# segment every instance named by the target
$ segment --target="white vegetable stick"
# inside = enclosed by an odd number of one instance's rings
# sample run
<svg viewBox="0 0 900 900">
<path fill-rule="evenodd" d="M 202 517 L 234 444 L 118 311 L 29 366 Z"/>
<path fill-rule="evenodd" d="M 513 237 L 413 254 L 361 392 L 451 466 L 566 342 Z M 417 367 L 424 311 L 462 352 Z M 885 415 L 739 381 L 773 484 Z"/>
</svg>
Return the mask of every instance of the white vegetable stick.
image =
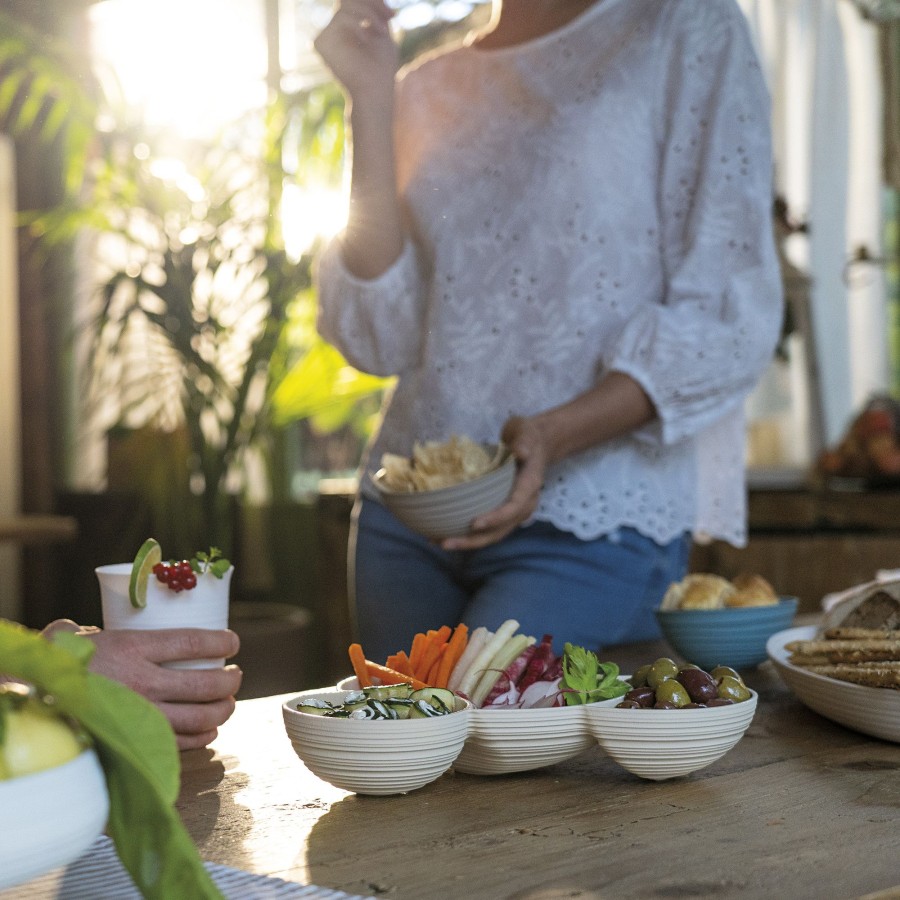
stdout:
<svg viewBox="0 0 900 900">
<path fill-rule="evenodd" d="M 535 643 L 535 638 L 520 633 L 510 638 L 498 651 L 488 665 L 484 673 L 477 682 L 470 699 L 477 709 L 482 706 L 486 698 L 506 669 L 528 646 Z"/>
<path fill-rule="evenodd" d="M 450 690 L 457 691 L 460 683 L 472 662 L 488 640 L 493 634 L 483 625 L 474 630 L 470 636 L 465 649 L 450 674 L 447 685 Z"/>
<path fill-rule="evenodd" d="M 519 622 L 513 619 L 507 619 L 498 629 L 477 655 L 460 683 L 458 691 L 470 698 L 478 680 L 497 652 L 515 633 L 519 627 Z"/>
</svg>

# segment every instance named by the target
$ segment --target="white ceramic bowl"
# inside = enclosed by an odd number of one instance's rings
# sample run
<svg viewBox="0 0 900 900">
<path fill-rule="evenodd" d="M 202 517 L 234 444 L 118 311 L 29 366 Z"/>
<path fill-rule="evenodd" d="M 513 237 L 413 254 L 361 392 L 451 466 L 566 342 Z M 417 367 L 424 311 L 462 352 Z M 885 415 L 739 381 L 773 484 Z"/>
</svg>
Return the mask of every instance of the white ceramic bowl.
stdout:
<svg viewBox="0 0 900 900">
<path fill-rule="evenodd" d="M 382 469 L 371 478 L 383 503 L 397 518 L 411 529 L 429 538 L 440 538 L 467 534 L 474 518 L 501 505 L 508 497 L 515 477 L 516 465 L 514 457 L 508 456 L 500 466 L 475 479 L 435 490 L 402 492 L 391 490 L 384 486 Z"/>
<path fill-rule="evenodd" d="M 470 714 L 470 730 L 465 746 L 453 766 L 456 771 L 478 775 L 494 775 L 531 770 L 548 766 L 567 760 L 592 747 L 596 742 L 587 727 L 583 706 L 564 706 L 551 708 L 507 709 L 473 709 Z"/>
<path fill-rule="evenodd" d="M 813 673 L 791 664 L 785 645 L 794 640 L 810 640 L 816 636 L 816 627 L 811 626 L 786 629 L 772 636 L 767 645 L 768 655 L 782 679 L 802 703 L 820 715 L 844 726 L 871 736 L 900 743 L 900 691 L 884 688 L 874 688 L 841 681 Z"/>
<path fill-rule="evenodd" d="M 297 711 L 296 704 L 299 700 L 314 698 L 340 703 L 347 692 L 331 690 L 303 692 L 283 704 L 282 711 L 286 732 L 299 758 L 318 777 L 339 788 L 359 794 L 378 795 L 402 794 L 422 787 L 437 779 L 452 766 L 463 747 L 468 731 L 471 704 L 459 697 L 457 712 L 432 718 L 397 720 L 354 720 L 321 716 Z"/>
<path fill-rule="evenodd" d="M 67 864 L 82 855 L 102 833 L 106 825 L 109 811 L 109 798 L 103 771 L 95 752 L 89 748 L 67 763 L 44 771 L 0 782 L 0 890 L 24 882 L 43 873 Z"/>
<path fill-rule="evenodd" d="M 662 780 L 685 775 L 705 767 L 724 756 L 741 738 L 751 723 L 759 696 L 751 690 L 751 699 L 733 705 L 698 709 L 616 709 L 619 699 L 590 704 L 584 707 L 589 729 L 602 749 L 623 768 L 639 777 L 651 780 Z"/>
</svg>

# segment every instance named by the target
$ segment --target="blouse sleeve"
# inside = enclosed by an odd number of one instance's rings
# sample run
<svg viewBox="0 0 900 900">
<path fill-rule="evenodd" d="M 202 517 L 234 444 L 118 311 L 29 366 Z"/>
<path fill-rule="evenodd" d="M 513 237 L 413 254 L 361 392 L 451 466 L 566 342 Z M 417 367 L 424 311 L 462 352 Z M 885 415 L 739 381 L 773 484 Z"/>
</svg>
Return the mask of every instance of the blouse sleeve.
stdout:
<svg viewBox="0 0 900 900">
<path fill-rule="evenodd" d="M 381 376 L 397 375 L 414 365 L 418 359 L 424 312 L 424 281 L 413 243 L 408 238 L 397 260 L 380 276 L 368 280 L 355 277 L 343 263 L 340 237 L 335 237 L 323 252 L 317 265 L 318 307 L 317 328 L 322 337 L 338 348 L 351 365 L 365 372 Z"/>
<path fill-rule="evenodd" d="M 684 10 L 679 24 L 674 25 L 662 102 L 661 147 L 658 195 L 666 279 L 663 301 L 643 308 L 622 329 L 607 368 L 628 373 L 642 385 L 655 404 L 659 417 L 637 435 L 643 439 L 669 444 L 698 433 L 741 405 L 772 357 L 782 317 L 782 289 L 771 220 L 772 176 L 768 94 L 743 15 L 733 0 L 702 0 L 672 4 Z"/>
</svg>

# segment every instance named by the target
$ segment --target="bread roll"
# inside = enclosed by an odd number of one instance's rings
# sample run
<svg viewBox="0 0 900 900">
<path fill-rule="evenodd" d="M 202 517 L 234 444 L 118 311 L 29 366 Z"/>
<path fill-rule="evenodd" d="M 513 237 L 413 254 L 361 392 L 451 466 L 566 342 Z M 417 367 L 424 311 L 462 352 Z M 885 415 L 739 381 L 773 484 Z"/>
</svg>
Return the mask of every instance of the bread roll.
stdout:
<svg viewBox="0 0 900 900">
<path fill-rule="evenodd" d="M 709 609 L 720 608 L 726 605 L 726 599 L 736 591 L 733 585 L 726 579 L 716 575 L 704 573 L 694 573 L 686 576 L 679 582 L 671 584 L 664 597 L 661 605 L 661 609 Z"/>
<path fill-rule="evenodd" d="M 741 573 L 731 581 L 736 591 L 727 597 L 725 605 L 731 607 L 740 607 L 774 605 L 779 602 L 778 596 L 770 583 L 762 575 L 747 573 Z"/>
</svg>

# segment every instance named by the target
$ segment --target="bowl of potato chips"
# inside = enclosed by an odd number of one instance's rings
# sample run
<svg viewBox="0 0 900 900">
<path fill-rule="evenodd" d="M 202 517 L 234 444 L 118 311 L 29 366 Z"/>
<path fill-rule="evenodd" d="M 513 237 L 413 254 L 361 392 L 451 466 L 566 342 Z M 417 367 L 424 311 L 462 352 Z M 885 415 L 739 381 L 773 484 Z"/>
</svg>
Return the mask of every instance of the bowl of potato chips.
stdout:
<svg viewBox="0 0 900 900">
<path fill-rule="evenodd" d="M 446 442 L 416 442 L 410 457 L 384 453 L 381 467 L 371 478 L 384 505 L 409 528 L 427 537 L 435 539 L 468 534 L 475 518 L 501 505 L 508 498 L 515 477 L 516 467 L 515 459 L 504 445 L 484 445 L 465 437 L 453 436 Z"/>
</svg>

